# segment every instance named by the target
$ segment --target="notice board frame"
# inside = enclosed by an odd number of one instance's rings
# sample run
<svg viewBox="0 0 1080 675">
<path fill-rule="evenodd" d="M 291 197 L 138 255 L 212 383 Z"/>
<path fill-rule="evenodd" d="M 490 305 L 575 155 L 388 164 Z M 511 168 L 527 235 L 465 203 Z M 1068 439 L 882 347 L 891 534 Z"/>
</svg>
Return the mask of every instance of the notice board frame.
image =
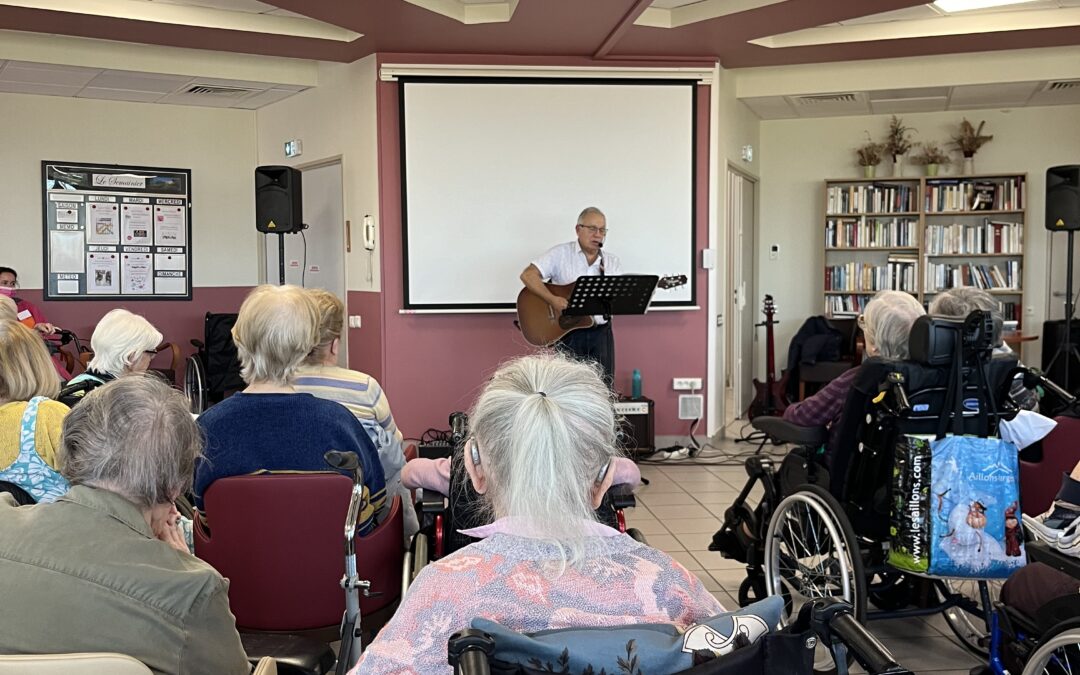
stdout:
<svg viewBox="0 0 1080 675">
<path fill-rule="evenodd" d="M 42 160 L 41 165 L 43 243 L 43 295 L 45 300 L 116 300 L 131 301 L 192 300 L 192 199 L 191 170 L 128 165 Z M 148 213 L 148 229 L 120 214 L 120 208 L 142 205 Z M 91 221 L 90 211 L 100 206 L 113 208 L 112 222 L 106 217 L 101 224 Z M 96 268 L 92 278 L 91 266 L 98 255 L 111 257 L 110 261 Z M 67 205 L 63 224 L 60 204 Z M 75 260 L 75 251 L 81 248 L 81 260 Z M 81 246 L 78 237 L 68 232 L 81 234 Z"/>
</svg>

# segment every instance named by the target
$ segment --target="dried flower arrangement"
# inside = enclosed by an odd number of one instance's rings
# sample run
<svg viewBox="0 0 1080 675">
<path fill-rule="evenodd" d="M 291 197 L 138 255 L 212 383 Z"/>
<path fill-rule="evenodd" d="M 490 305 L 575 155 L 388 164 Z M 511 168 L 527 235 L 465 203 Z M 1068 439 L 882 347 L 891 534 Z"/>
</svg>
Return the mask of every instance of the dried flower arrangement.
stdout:
<svg viewBox="0 0 1080 675">
<path fill-rule="evenodd" d="M 894 157 L 905 155 L 912 146 L 911 134 L 916 129 L 904 125 L 902 119 L 894 115 L 891 117 L 889 129 L 885 143 L 885 150 Z"/>
<path fill-rule="evenodd" d="M 912 163 L 919 165 L 948 165 L 951 161 L 947 152 L 943 150 L 937 143 L 919 143 L 915 144 L 921 150 L 912 157 Z"/>
<path fill-rule="evenodd" d="M 859 166 L 876 166 L 881 163 L 885 149 L 885 144 L 875 142 L 867 136 L 868 142 L 855 150 L 858 157 Z"/>
<path fill-rule="evenodd" d="M 982 132 L 985 125 L 985 121 L 981 121 L 977 129 L 965 117 L 960 125 L 958 133 L 952 137 L 952 144 L 966 158 L 973 157 L 978 150 L 986 143 L 993 139 L 993 135 L 983 135 Z"/>
</svg>

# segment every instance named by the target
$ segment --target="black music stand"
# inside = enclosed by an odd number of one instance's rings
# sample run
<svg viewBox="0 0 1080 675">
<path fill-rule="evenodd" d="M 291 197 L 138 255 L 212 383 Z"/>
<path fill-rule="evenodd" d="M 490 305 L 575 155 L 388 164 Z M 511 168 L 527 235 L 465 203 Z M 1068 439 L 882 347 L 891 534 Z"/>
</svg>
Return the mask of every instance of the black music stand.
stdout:
<svg viewBox="0 0 1080 675">
<path fill-rule="evenodd" d="M 569 316 L 582 316 L 601 315 L 607 318 L 614 315 L 630 315 L 645 314 L 659 281 L 658 275 L 613 275 L 611 276 L 583 276 L 578 278 L 563 314 Z"/>
</svg>

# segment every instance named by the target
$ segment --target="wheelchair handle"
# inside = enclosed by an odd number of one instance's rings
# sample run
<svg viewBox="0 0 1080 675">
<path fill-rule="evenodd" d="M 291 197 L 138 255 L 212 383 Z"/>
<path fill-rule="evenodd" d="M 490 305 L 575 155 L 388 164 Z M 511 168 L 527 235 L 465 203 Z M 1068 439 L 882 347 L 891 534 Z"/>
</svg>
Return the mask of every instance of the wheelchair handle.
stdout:
<svg viewBox="0 0 1080 675">
<path fill-rule="evenodd" d="M 494 652 L 494 640 L 488 633 L 479 630 L 470 628 L 453 633 L 448 640 L 448 664 L 454 668 L 455 674 L 468 675 L 488 675 L 490 671 L 489 658 Z"/>
<path fill-rule="evenodd" d="M 824 598 L 813 601 L 811 621 L 816 632 L 830 644 L 836 639 L 846 646 L 859 664 L 871 675 L 913 675 L 910 671 L 900 666 L 890 652 L 878 639 L 855 620 L 850 605 L 834 598 Z"/>
</svg>

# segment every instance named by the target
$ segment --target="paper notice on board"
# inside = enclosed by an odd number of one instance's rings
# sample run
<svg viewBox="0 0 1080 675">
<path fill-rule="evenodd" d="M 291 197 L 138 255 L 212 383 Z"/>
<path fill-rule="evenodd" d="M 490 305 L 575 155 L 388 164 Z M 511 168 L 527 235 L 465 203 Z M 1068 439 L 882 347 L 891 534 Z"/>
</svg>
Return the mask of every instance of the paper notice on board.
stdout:
<svg viewBox="0 0 1080 675">
<path fill-rule="evenodd" d="M 187 293 L 186 278 L 186 254 L 159 254 L 155 255 L 154 265 L 155 269 L 155 293 L 161 295 L 182 295 Z"/>
<path fill-rule="evenodd" d="M 186 246 L 186 220 L 185 215 L 186 207 L 171 205 L 155 205 L 154 209 L 155 215 L 155 244 L 159 246 Z"/>
<path fill-rule="evenodd" d="M 79 294 L 79 281 L 76 279 L 61 279 L 56 282 L 57 294 Z"/>
<path fill-rule="evenodd" d="M 86 259 L 87 267 L 86 289 L 87 294 L 119 294 L 120 280 L 119 253 L 87 253 Z"/>
<path fill-rule="evenodd" d="M 56 273 L 80 273 L 84 271 L 83 259 L 84 247 L 84 235 L 82 231 L 67 231 L 51 230 L 49 244 L 49 272 Z"/>
<path fill-rule="evenodd" d="M 56 209 L 56 223 L 78 223 L 78 209 L 69 207 L 59 208 Z"/>
<path fill-rule="evenodd" d="M 87 236 L 90 243 L 101 244 L 119 244 L 119 206 L 114 203 L 91 203 L 88 207 L 88 214 Z"/>
<path fill-rule="evenodd" d="M 129 245 L 152 245 L 151 229 L 153 226 L 151 206 L 142 204 L 124 204 L 121 208 L 123 227 L 123 243 Z"/>
<path fill-rule="evenodd" d="M 124 253 L 122 257 L 122 276 L 121 281 L 123 294 L 153 294 L 153 268 L 150 254 Z"/>
</svg>

